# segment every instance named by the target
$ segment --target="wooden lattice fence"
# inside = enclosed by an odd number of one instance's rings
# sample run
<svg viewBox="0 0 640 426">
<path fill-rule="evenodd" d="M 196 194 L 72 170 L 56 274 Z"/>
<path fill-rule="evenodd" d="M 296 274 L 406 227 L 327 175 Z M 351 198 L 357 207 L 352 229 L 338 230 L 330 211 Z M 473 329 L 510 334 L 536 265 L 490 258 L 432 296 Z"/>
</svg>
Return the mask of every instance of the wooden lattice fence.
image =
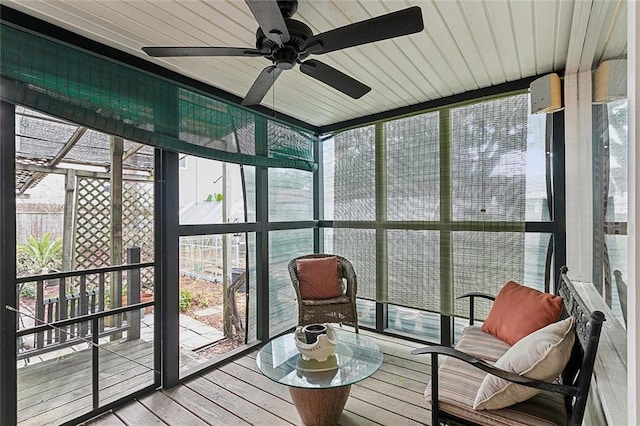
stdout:
<svg viewBox="0 0 640 426">
<path fill-rule="evenodd" d="M 74 230 L 74 268 L 88 269 L 103 266 L 110 266 L 110 204 L 109 181 L 105 179 L 77 178 Z"/>
<path fill-rule="evenodd" d="M 154 258 L 154 224 L 153 215 L 154 213 L 153 182 L 127 181 L 123 181 L 123 259 L 126 259 L 126 248 L 136 246 L 141 247 L 141 262 L 151 262 Z M 146 268 L 141 271 L 141 286 L 143 290 L 153 290 L 153 268 Z"/>
<path fill-rule="evenodd" d="M 81 177 L 77 180 L 76 203 L 74 227 L 74 267 L 80 269 L 86 269 L 110 265 L 110 187 L 108 179 L 90 178 Z M 153 261 L 154 228 L 153 221 L 153 182 L 124 181 L 123 186 L 123 245 L 123 259 L 126 259 L 126 248 L 133 246 L 141 247 L 141 262 Z M 153 290 L 153 270 L 147 269 L 142 271 L 141 280 L 141 287 L 146 290 Z M 98 284 L 91 282 L 94 286 Z"/>
</svg>

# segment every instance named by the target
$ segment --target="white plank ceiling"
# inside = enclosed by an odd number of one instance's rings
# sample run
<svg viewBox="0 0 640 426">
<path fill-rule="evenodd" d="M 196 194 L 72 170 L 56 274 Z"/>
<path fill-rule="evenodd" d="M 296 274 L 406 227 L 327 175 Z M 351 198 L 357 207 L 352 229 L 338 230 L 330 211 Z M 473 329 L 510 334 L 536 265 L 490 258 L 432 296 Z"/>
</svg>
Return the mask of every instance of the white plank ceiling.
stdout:
<svg viewBox="0 0 640 426">
<path fill-rule="evenodd" d="M 372 88 L 371 92 L 356 101 L 294 69 L 284 72 L 264 99 L 263 105 L 317 126 L 322 126 L 553 71 L 572 73 L 595 68 L 602 60 L 626 57 L 626 0 L 299 0 L 298 12 L 292 17 L 308 24 L 315 34 L 414 5 L 421 6 L 426 28 L 421 33 L 320 55 L 314 57 L 354 77 Z M 243 0 L 3 0 L 4 5 L 52 23 L 81 35 L 158 64 L 241 97 L 246 93 L 262 69 L 270 64 L 265 58 L 150 58 L 139 49 L 144 46 L 207 46 L 254 47 L 257 23 Z"/>
</svg>

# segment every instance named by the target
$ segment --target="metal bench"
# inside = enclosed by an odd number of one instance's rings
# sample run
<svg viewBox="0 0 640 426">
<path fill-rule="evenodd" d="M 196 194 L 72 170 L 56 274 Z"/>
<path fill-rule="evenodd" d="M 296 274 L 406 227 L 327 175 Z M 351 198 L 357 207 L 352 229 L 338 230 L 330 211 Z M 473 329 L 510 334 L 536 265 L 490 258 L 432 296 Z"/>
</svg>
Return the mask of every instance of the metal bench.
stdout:
<svg viewBox="0 0 640 426">
<path fill-rule="evenodd" d="M 592 377 L 604 314 L 598 310 L 591 312 L 576 291 L 572 283 L 566 274 L 568 269 L 563 266 L 555 294 L 563 297 L 563 310 L 561 318 L 575 317 L 575 341 L 571 356 L 558 381 L 551 383 L 535 380 L 496 368 L 491 362 L 481 356 L 486 345 L 487 339 L 495 338 L 483 332 L 477 327 L 470 326 L 463 346 L 468 349 L 475 338 L 479 346 L 473 355 L 460 351 L 459 344 L 454 348 L 439 346 L 431 346 L 414 350 L 412 354 L 431 354 L 431 373 L 430 394 L 432 413 L 432 424 L 485 424 L 490 421 L 496 422 L 507 421 L 511 424 L 559 424 L 580 425 L 584 416 L 589 389 Z M 464 398 L 464 391 L 472 392 L 479 387 L 486 374 L 494 375 L 511 382 L 543 391 L 529 400 L 505 408 L 494 410 L 473 410 L 473 399 Z M 492 296 L 479 293 L 471 293 L 471 310 L 473 310 L 473 299 L 479 297 L 494 300 Z M 450 361 L 446 359 L 439 365 L 439 355 L 460 361 Z M 461 377 L 465 378 L 466 389 L 460 390 Z M 505 350 L 510 347 L 503 342 Z M 459 390 L 450 390 L 457 386 Z M 542 414 L 544 419 L 536 416 Z"/>
</svg>

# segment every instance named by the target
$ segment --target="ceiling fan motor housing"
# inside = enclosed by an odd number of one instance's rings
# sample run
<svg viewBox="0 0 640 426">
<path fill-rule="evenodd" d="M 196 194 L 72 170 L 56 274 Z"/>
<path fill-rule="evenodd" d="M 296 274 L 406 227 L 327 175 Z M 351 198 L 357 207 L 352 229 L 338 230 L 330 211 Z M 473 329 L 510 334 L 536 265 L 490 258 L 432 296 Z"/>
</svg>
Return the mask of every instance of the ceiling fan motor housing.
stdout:
<svg viewBox="0 0 640 426">
<path fill-rule="evenodd" d="M 298 0 L 277 0 L 278 6 L 284 18 L 290 18 L 296 13 L 298 5 Z"/>
<path fill-rule="evenodd" d="M 299 21 L 293 19 L 285 18 L 286 25 L 289 32 L 290 38 L 283 46 L 279 46 L 276 42 L 267 37 L 259 27 L 256 33 L 256 49 L 265 53 L 265 57 L 273 61 L 280 69 L 291 69 L 296 63 L 305 59 L 310 55 L 305 50 L 305 43 L 307 39 L 313 36 L 312 30 L 305 24 Z"/>
</svg>

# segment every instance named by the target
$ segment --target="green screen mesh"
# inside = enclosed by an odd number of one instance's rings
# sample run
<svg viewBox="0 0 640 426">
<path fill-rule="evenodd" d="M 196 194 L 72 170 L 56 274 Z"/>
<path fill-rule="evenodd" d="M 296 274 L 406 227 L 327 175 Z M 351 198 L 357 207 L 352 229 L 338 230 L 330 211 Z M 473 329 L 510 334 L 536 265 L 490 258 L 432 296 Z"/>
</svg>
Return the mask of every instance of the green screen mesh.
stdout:
<svg viewBox="0 0 640 426">
<path fill-rule="evenodd" d="M 453 219 L 461 221 L 524 221 L 526 204 L 526 181 L 528 122 L 528 94 L 523 94 L 451 109 L 451 162 L 453 213 Z"/>
<path fill-rule="evenodd" d="M 312 132 L 281 123 L 273 119 L 180 86 L 164 79 L 71 47 L 20 30 L 3 24 L 0 28 L 1 53 L 2 99 L 8 102 L 29 107 L 99 131 L 169 150 L 230 162 L 260 166 L 294 168 L 315 171 L 312 147 L 315 137 Z M 266 135 L 267 155 L 256 155 L 256 134 Z M 266 126 L 266 131 L 255 132 L 256 125 Z"/>
<path fill-rule="evenodd" d="M 334 227 L 326 244 L 334 253 L 348 257 L 358 268 L 358 297 L 450 315 L 468 315 L 468 306 L 454 299 L 467 291 L 480 291 L 496 294 L 506 281 L 514 280 L 533 287 L 543 288 L 548 238 L 536 233 L 525 234 L 526 209 L 542 205 L 545 193 L 526 193 L 529 170 L 545 166 L 528 162 L 529 134 L 528 93 L 492 99 L 346 131 L 334 136 L 333 158 L 324 160 L 336 164 L 324 173 L 333 173 L 333 197 Z M 535 236 L 527 246 L 526 235 Z"/>
<path fill-rule="evenodd" d="M 334 220 L 338 226 L 341 221 L 374 221 L 376 217 L 375 158 L 375 129 L 373 125 L 346 131 L 335 135 L 335 170 L 334 191 Z"/>
<path fill-rule="evenodd" d="M 438 112 L 433 112 L 384 123 L 386 149 L 387 215 L 388 219 L 400 221 L 416 221 L 438 220 L 440 216 L 440 156 L 439 143 L 440 133 Z"/>
</svg>

